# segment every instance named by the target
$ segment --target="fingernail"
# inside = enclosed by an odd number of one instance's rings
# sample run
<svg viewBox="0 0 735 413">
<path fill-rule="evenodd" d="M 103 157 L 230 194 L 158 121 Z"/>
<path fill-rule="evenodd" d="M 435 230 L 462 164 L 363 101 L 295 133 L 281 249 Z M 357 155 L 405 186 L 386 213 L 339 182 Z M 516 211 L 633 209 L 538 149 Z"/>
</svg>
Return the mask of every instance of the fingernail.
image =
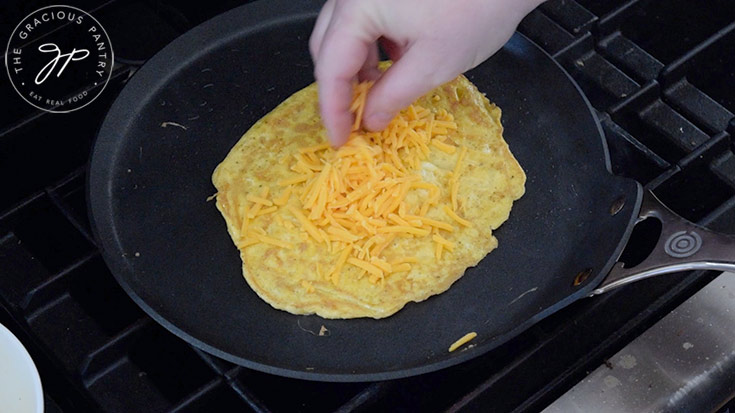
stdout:
<svg viewBox="0 0 735 413">
<path fill-rule="evenodd" d="M 336 127 L 330 131 L 329 129 L 327 132 L 327 137 L 332 147 L 337 148 L 343 145 L 346 141 L 348 137 L 350 129 L 351 124 L 346 124 L 341 127 Z"/>
<path fill-rule="evenodd" d="M 328 138 L 329 142 L 334 149 L 338 148 L 344 144 L 346 140 L 346 138 L 340 138 L 334 137 L 330 135 Z"/>
<path fill-rule="evenodd" d="M 366 119 L 367 126 L 370 128 L 381 129 L 387 125 L 392 119 L 391 115 L 385 112 L 375 112 Z"/>
</svg>

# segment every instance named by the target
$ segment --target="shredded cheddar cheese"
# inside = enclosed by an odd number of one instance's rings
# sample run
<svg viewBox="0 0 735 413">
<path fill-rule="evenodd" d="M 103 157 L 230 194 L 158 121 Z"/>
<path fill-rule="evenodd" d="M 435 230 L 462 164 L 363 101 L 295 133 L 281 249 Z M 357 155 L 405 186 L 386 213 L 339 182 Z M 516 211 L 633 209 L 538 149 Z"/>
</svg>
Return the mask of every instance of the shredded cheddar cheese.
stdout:
<svg viewBox="0 0 735 413">
<path fill-rule="evenodd" d="M 336 254 L 333 267 L 322 272 L 317 265 L 318 278 L 338 285 L 345 265 L 355 266 L 361 276 L 367 274 L 369 282 L 383 285 L 390 274 L 410 271 L 417 258 L 409 256 L 389 263 L 381 254 L 399 237 L 431 237 L 435 244 L 435 256 L 438 261 L 444 252 L 451 253 L 456 245 L 440 234 L 458 231 L 456 224 L 467 227 L 472 224 L 457 214 L 460 202 L 458 188 L 467 148 L 454 146 L 446 135 L 458 129 L 453 116 L 442 109 L 434 112 L 415 104 L 401 111 L 382 132 L 366 132 L 361 125 L 367 94 L 372 82 L 356 84 L 354 97 L 350 110 L 355 117 L 348 143 L 338 149 L 332 149 L 327 143 L 299 149 L 297 153 L 282 160 L 295 175 L 276 183 L 282 189 L 278 198 L 268 199 L 268 188 L 264 188 L 261 194 L 247 194 L 241 220 L 239 249 L 262 243 L 282 248 L 295 248 L 293 243 L 271 237 L 260 228 L 250 228 L 253 219 L 280 211 L 287 211 L 301 231 L 301 239 L 309 243 L 324 244 L 325 249 Z M 440 205 L 442 189 L 434 184 L 423 180 L 420 171 L 422 162 L 428 158 L 431 150 L 437 150 L 456 157 L 456 164 L 448 179 L 450 205 Z M 425 217 L 433 209 L 444 211 L 447 221 Z M 420 194 L 421 203 L 412 206 L 406 198 L 411 192 Z M 290 220 L 276 215 L 275 222 L 282 227 L 294 227 Z M 301 284 L 307 292 L 314 292 L 314 285 L 305 279 Z"/>
<path fill-rule="evenodd" d="M 472 223 L 462 218 L 458 215 L 451 209 L 447 206 L 444 206 L 443 211 L 444 209 L 445 213 L 461 225 L 465 226 L 466 227 L 471 227 Z"/>
<path fill-rule="evenodd" d="M 450 346 L 448 352 L 452 352 L 456 350 L 460 347 L 477 337 L 477 333 L 475 332 L 470 332 L 465 335 L 456 341 Z"/>
</svg>

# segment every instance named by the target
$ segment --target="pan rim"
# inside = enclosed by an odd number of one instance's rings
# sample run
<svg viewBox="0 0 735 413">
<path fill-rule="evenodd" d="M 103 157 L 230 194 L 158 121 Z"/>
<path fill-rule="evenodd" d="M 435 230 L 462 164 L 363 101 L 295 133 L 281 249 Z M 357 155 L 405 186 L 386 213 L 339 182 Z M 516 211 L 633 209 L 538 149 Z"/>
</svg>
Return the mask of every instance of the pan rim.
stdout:
<svg viewBox="0 0 735 413">
<path fill-rule="evenodd" d="M 132 268 L 116 256 L 118 251 L 123 250 L 112 214 L 105 213 L 113 210 L 110 184 L 113 171 L 105 166 L 111 164 L 116 154 L 102 149 L 110 146 L 113 134 L 103 134 L 102 131 L 112 128 L 126 130 L 133 118 L 111 120 L 107 115 L 99 129 L 87 170 L 87 197 L 88 213 L 94 237 L 97 241 L 103 258 L 119 285 L 144 312 L 167 330 L 187 342 L 213 355 L 242 366 L 267 373 L 299 379 L 330 382 L 357 382 L 390 380 L 432 372 L 458 364 L 485 354 L 556 311 L 589 294 L 602 281 L 601 272 L 607 273 L 619 256 L 629 237 L 642 200 L 642 187 L 637 183 L 637 196 L 627 228 L 615 252 L 595 278 L 601 278 L 598 283 L 589 283 L 564 299 L 536 314 L 515 327 L 485 342 L 500 344 L 478 346 L 469 351 L 460 352 L 449 357 L 418 366 L 380 372 L 322 372 L 283 367 L 243 358 L 219 349 L 193 336 L 172 323 L 141 297 L 123 277 L 123 273 L 132 272 Z M 233 15 L 242 14 L 234 10 L 246 10 L 255 22 L 249 29 L 253 30 L 278 21 L 273 17 L 296 18 L 313 18 L 321 5 L 319 1 L 298 2 L 280 1 L 283 7 L 273 7 L 273 1 L 259 1 L 232 9 L 203 23 L 180 36 L 153 56 L 148 62 L 165 59 L 192 39 L 199 37 L 198 42 L 208 43 L 207 31 Z M 514 36 L 518 36 L 544 54 L 567 78 L 584 102 L 597 127 L 598 137 L 602 142 L 606 170 L 614 179 L 629 179 L 613 176 L 608 147 L 600 121 L 589 101 L 578 85 L 559 63 L 535 43 L 517 31 Z M 124 88 L 108 111 L 112 114 L 123 101 L 129 100 Z M 144 65 L 133 77 L 130 82 L 149 72 Z M 258 22 L 264 16 L 272 17 L 267 23 Z M 225 42 L 229 37 L 216 38 L 216 42 Z M 186 58 L 195 59 L 198 53 Z M 249 21 L 239 21 L 244 25 Z"/>
</svg>

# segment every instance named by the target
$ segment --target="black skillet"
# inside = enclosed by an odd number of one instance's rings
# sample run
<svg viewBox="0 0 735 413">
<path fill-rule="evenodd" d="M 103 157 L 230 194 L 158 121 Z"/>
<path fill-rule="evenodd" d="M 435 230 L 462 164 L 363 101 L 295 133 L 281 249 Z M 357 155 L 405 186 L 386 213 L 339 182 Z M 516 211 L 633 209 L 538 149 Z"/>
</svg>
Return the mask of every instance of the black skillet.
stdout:
<svg viewBox="0 0 735 413">
<path fill-rule="evenodd" d="M 272 308 L 256 296 L 243 279 L 239 256 L 213 203 L 204 200 L 214 192 L 209 176 L 248 127 L 288 96 L 314 81 L 307 43 L 320 1 L 271 0 L 240 7 L 202 24 L 169 44 L 135 74 L 112 106 L 100 130 L 91 161 L 89 180 L 90 215 L 107 263 L 123 288 L 151 317 L 183 339 L 208 352 L 238 364 L 271 373 L 314 380 L 343 381 L 381 380 L 418 374 L 453 365 L 485 353 L 575 300 L 642 276 L 722 262 L 710 268 L 734 268 L 723 262 L 735 260 L 734 241 L 679 222 L 649 195 L 636 182 L 613 176 L 602 132 L 589 104 L 570 77 L 546 54 L 519 33 L 493 57 L 467 75 L 502 110 L 506 139 L 528 176 L 525 196 L 514 205 L 510 219 L 496 233 L 501 245 L 446 292 L 420 303 L 412 303 L 388 319 L 325 320 L 315 316 L 296 316 Z M 639 215 L 663 217 L 667 222 L 658 249 L 631 275 L 629 270 L 614 266 Z M 449 354 L 448 345 L 471 330 L 479 334 L 470 347 Z M 713 241 L 730 249 L 697 248 Z M 672 252 L 689 256 L 683 259 L 662 255 Z M 318 335 L 322 325 L 329 333 Z"/>
</svg>

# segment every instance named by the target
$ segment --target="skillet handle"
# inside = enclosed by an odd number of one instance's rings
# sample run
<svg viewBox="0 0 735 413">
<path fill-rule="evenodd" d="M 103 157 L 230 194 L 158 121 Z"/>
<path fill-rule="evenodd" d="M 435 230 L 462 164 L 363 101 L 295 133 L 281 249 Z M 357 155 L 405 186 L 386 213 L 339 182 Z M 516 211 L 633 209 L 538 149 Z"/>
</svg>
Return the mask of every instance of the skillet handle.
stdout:
<svg viewBox="0 0 735 413">
<path fill-rule="evenodd" d="M 662 231 L 656 246 L 648 257 L 640 264 L 632 268 L 625 268 L 623 263 L 618 261 L 605 279 L 590 295 L 597 295 L 636 281 L 658 275 L 691 270 L 710 270 L 735 272 L 735 236 L 714 232 L 692 223 L 677 215 L 668 208 L 650 191 L 645 191 L 637 222 L 650 218 L 658 219 L 662 224 Z"/>
</svg>

